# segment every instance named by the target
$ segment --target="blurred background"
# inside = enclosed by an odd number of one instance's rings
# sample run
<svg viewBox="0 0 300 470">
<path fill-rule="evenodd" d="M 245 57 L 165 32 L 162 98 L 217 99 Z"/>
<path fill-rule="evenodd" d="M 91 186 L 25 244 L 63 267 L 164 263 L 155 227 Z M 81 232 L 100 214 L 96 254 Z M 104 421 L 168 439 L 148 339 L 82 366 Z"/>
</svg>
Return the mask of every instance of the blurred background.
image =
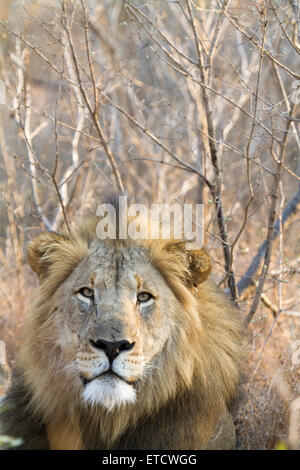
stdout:
<svg viewBox="0 0 300 470">
<path fill-rule="evenodd" d="M 0 327 L 1 353 L 0 392 L 5 389 L 8 368 L 13 367 L 22 337 L 22 329 L 37 283 L 26 262 L 26 244 L 42 230 L 71 230 L 77 220 L 94 207 L 102 194 L 112 191 L 125 191 L 141 200 L 156 202 L 203 203 L 205 208 L 205 243 L 214 262 L 213 274 L 216 282 L 237 304 L 244 324 L 249 358 L 243 399 L 235 417 L 239 447 L 243 449 L 296 448 L 300 446 L 300 274 L 300 6 L 297 0 L 261 0 L 257 1 L 195 0 L 154 1 L 90 0 L 0 0 Z"/>
</svg>

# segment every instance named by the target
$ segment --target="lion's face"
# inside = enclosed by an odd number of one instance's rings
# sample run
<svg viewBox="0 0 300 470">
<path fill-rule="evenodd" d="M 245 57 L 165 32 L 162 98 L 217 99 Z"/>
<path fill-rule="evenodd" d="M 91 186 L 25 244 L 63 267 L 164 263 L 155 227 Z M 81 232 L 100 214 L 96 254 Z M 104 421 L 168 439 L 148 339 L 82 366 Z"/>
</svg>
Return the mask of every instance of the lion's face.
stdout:
<svg viewBox="0 0 300 470">
<path fill-rule="evenodd" d="M 138 386 L 155 366 L 155 358 L 163 349 L 167 340 L 172 334 L 174 309 L 179 303 L 160 273 L 149 261 L 149 256 L 145 250 L 137 246 L 116 246 L 98 241 L 92 244 L 88 253 L 67 279 L 57 290 L 53 299 L 57 307 L 55 312 L 61 350 L 67 362 L 66 372 L 77 373 L 79 380 L 74 382 L 74 386 L 82 387 L 81 399 L 91 404 L 99 403 L 110 409 L 125 403 L 134 402 Z"/>
<path fill-rule="evenodd" d="M 34 239 L 28 247 L 28 259 L 32 268 L 39 276 L 41 284 L 36 304 L 32 310 L 31 320 L 28 324 L 28 340 L 23 348 L 24 363 L 31 361 L 31 381 L 37 384 L 36 391 L 42 401 L 47 381 L 41 381 L 41 367 L 57 378 L 57 389 L 61 393 L 63 383 L 74 405 L 101 405 L 110 410 L 137 401 L 152 406 L 158 394 L 165 399 L 174 394 L 180 381 L 188 387 L 191 383 L 195 359 L 198 355 L 199 335 L 194 347 L 193 341 L 202 327 L 196 300 L 192 292 L 194 286 L 202 282 L 209 274 L 211 265 L 208 255 L 203 251 L 190 253 L 179 243 L 138 243 L 132 240 L 122 241 L 91 239 L 80 236 L 71 237 L 53 233 L 43 233 Z"/>
</svg>

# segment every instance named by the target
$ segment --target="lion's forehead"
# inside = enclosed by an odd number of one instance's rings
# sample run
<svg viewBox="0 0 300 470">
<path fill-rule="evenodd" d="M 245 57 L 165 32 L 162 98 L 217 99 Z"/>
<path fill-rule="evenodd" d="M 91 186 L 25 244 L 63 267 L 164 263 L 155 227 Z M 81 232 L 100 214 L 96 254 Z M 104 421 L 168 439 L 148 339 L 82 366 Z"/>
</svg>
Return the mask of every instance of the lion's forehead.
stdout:
<svg viewBox="0 0 300 470">
<path fill-rule="evenodd" d="M 96 263 L 100 262 L 104 267 L 107 263 L 109 266 L 122 267 L 124 263 L 129 265 L 138 262 L 146 262 L 150 263 L 150 254 L 146 248 L 133 243 L 121 243 L 118 241 L 114 243 L 110 242 L 94 241 L 91 245 L 89 249 L 89 254 L 91 259 L 93 259 Z"/>
<path fill-rule="evenodd" d="M 99 243 L 95 242 L 91 245 L 86 261 L 78 270 L 76 278 L 88 281 L 96 290 L 107 291 L 124 289 L 129 292 L 151 283 L 151 280 L 159 282 L 161 277 L 153 265 L 149 253 L 141 247 L 133 245 L 123 245 Z"/>
</svg>

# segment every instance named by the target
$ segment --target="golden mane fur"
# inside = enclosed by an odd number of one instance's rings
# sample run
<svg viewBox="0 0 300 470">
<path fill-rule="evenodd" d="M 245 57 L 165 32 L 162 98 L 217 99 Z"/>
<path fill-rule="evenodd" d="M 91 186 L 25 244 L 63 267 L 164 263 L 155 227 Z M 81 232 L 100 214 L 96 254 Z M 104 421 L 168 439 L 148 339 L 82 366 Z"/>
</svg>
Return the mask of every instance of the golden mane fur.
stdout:
<svg viewBox="0 0 300 470">
<path fill-rule="evenodd" d="M 58 325 L 52 298 L 54 293 L 86 255 L 95 236 L 95 222 L 87 224 L 71 236 L 45 233 L 37 237 L 30 245 L 28 252 L 29 263 L 40 278 L 41 283 L 26 324 L 23 343 L 20 353 L 14 380 L 7 396 L 7 403 L 11 405 L 1 418 L 5 433 L 23 437 L 25 448 L 117 448 L 188 449 L 207 448 L 216 431 L 220 416 L 225 416 L 236 394 L 239 381 L 242 353 L 240 324 L 234 307 L 229 301 L 215 286 L 209 274 L 211 266 L 210 259 L 204 249 L 194 253 L 185 251 L 184 244 L 167 241 L 141 241 L 134 243 L 148 253 L 149 261 L 160 273 L 182 307 L 172 318 L 173 330 L 164 347 L 156 356 L 154 370 L 143 378 L 136 403 L 108 412 L 99 406 L 86 408 L 84 413 L 78 406 L 78 393 L 71 383 L 79 379 L 68 370 L 68 357 L 61 354 L 61 345 L 58 340 Z M 228 438 L 225 433 L 217 448 L 232 448 L 232 436 Z M 117 246 L 132 242 L 115 240 L 110 242 Z M 65 343 L 73 340 L 66 336 Z"/>
</svg>

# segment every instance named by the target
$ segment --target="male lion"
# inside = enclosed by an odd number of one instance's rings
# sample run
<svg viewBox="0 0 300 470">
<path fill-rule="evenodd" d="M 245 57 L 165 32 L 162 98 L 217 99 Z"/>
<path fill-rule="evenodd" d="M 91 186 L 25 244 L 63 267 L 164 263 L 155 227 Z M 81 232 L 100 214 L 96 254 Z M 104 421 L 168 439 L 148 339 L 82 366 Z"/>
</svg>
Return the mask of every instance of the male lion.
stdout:
<svg viewBox="0 0 300 470">
<path fill-rule="evenodd" d="M 90 225 L 83 230 L 79 230 L 74 234 L 42 233 L 29 244 L 28 257 L 30 265 L 40 278 L 40 286 L 25 327 L 25 332 L 12 383 L 5 400 L 1 420 L 2 434 L 22 438 L 22 449 L 230 449 L 235 447 L 235 431 L 228 409 L 236 394 L 242 351 L 240 328 L 234 307 L 217 289 L 208 277 L 211 270 L 211 261 L 205 250 L 188 251 L 182 241 L 100 240 L 95 236 L 95 226 Z"/>
</svg>

